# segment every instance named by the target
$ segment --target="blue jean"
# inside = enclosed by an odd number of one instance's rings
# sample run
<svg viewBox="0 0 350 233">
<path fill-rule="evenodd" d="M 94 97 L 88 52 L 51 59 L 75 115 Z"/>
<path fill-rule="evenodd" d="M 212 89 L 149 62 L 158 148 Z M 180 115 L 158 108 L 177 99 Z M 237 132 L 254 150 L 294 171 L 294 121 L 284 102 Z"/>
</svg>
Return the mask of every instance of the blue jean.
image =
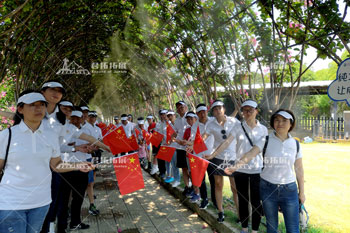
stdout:
<svg viewBox="0 0 350 233">
<path fill-rule="evenodd" d="M 38 233 L 41 229 L 46 215 L 48 211 L 50 204 L 45 206 L 31 209 L 21 210 L 0 210 L 0 232 L 3 233 L 9 232 L 24 233 Z"/>
<path fill-rule="evenodd" d="M 165 161 L 166 171 L 166 175 L 168 176 L 172 175 L 170 173 L 170 162 Z"/>
<path fill-rule="evenodd" d="M 174 180 L 180 182 L 180 175 L 179 168 L 176 166 L 177 162 L 177 154 L 176 149 L 174 153 L 174 154 L 170 163 L 171 165 L 172 174 L 174 178 Z"/>
<path fill-rule="evenodd" d="M 295 182 L 283 185 L 279 185 L 273 184 L 261 178 L 260 185 L 260 195 L 263 205 L 264 212 L 266 217 L 267 227 L 267 233 L 278 233 L 278 211 L 279 207 L 281 208 L 284 218 L 285 225 L 287 233 L 299 233 L 299 207 L 298 190 L 297 186 Z"/>
</svg>

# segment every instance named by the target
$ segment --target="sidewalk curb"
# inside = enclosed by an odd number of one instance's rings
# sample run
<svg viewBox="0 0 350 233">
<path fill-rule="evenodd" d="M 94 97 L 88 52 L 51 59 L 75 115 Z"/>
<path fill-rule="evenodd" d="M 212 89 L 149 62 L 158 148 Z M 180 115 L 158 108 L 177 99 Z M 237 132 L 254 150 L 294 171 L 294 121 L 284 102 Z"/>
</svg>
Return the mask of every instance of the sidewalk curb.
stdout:
<svg viewBox="0 0 350 233">
<path fill-rule="evenodd" d="M 182 192 L 183 190 L 177 187 L 173 188 L 171 184 L 165 183 L 163 179 L 158 175 L 157 174 L 153 175 L 151 175 L 148 171 L 144 170 L 146 172 L 152 177 L 156 180 L 171 194 L 176 198 L 180 200 L 183 204 L 196 213 L 211 226 L 211 227 L 219 232 L 226 233 L 230 233 L 234 232 L 238 233 L 241 231 L 231 226 L 230 226 L 228 222 L 219 223 L 217 220 L 217 212 L 209 209 L 200 209 L 198 205 L 194 203 L 191 203 L 188 198 L 183 195 Z"/>
</svg>

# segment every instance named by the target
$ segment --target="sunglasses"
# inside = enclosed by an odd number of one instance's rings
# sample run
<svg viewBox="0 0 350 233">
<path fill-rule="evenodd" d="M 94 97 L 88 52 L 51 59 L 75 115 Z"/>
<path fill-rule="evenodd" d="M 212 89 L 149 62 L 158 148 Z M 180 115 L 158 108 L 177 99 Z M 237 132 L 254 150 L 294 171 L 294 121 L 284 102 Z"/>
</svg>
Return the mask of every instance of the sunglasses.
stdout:
<svg viewBox="0 0 350 233">
<path fill-rule="evenodd" d="M 226 130 L 221 130 L 222 136 L 223 139 L 227 139 Z"/>
</svg>

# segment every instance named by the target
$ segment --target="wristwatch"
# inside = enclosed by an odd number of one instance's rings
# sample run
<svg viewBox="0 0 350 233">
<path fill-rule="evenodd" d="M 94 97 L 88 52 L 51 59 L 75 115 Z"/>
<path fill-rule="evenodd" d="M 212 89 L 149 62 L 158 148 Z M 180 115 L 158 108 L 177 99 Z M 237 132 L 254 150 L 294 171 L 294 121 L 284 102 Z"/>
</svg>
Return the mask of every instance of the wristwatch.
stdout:
<svg viewBox="0 0 350 233">
<path fill-rule="evenodd" d="M 73 145 L 72 150 L 72 152 L 76 152 L 76 149 Z"/>
</svg>

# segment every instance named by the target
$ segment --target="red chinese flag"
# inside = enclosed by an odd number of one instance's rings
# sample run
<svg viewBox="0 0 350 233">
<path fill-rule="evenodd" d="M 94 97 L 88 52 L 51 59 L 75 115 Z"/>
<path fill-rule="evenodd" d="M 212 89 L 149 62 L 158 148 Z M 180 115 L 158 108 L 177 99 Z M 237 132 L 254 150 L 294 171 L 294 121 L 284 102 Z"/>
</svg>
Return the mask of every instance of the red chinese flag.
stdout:
<svg viewBox="0 0 350 233">
<path fill-rule="evenodd" d="M 194 141 L 193 149 L 196 154 L 198 154 L 204 151 L 208 150 L 204 141 L 200 133 L 200 130 L 198 125 Z"/>
<path fill-rule="evenodd" d="M 162 141 L 164 136 L 164 135 L 156 131 L 155 130 L 152 134 L 151 139 L 150 137 L 150 142 L 151 142 L 153 146 L 158 147 Z"/>
<path fill-rule="evenodd" d="M 187 157 L 189 158 L 190 169 L 192 184 L 197 187 L 200 187 L 202 183 L 203 179 L 209 163 L 208 161 L 199 157 L 193 155 L 189 153 L 187 153 Z"/>
<path fill-rule="evenodd" d="M 103 139 L 104 143 L 108 145 L 110 145 L 109 146 L 111 150 L 114 155 L 117 154 L 124 152 L 128 152 L 134 150 L 129 144 L 128 138 L 127 138 L 124 130 L 122 126 L 121 126 L 116 129 L 114 128 L 110 129 L 108 133 Z"/>
<path fill-rule="evenodd" d="M 140 165 L 138 155 L 138 153 L 134 153 L 132 154 L 131 154 L 119 157 L 113 159 L 113 163 L 116 176 L 116 177 L 121 195 L 123 195 L 134 192 L 140 189 L 144 188 L 144 183 L 143 176 Z"/>
<path fill-rule="evenodd" d="M 101 122 L 96 125 L 101 129 L 103 129 L 107 127 L 107 125 L 105 123 Z"/>
<path fill-rule="evenodd" d="M 150 139 L 152 135 L 153 134 L 148 133 L 146 130 L 142 130 L 142 134 L 144 139 L 145 140 L 147 145 L 148 145 L 152 142 L 150 142 Z"/>
<path fill-rule="evenodd" d="M 156 158 L 157 156 L 157 160 L 158 159 L 164 160 L 169 162 L 171 161 L 173 156 L 176 149 L 177 148 L 166 146 L 161 146 L 158 152 Z"/>
<path fill-rule="evenodd" d="M 141 132 L 137 129 L 135 129 L 136 136 L 138 139 L 138 137 L 140 133 Z"/>
<path fill-rule="evenodd" d="M 167 126 L 166 131 L 166 143 L 169 144 L 171 139 L 171 137 L 175 132 L 175 131 L 171 125 L 170 126 L 169 122 L 166 122 Z"/>
<path fill-rule="evenodd" d="M 98 126 L 100 127 L 100 128 L 102 132 L 102 135 L 105 136 L 109 129 L 107 125 L 106 124 L 101 122 L 101 124 L 100 122 Z"/>
<path fill-rule="evenodd" d="M 129 139 L 128 137 L 128 141 L 129 145 L 134 149 L 132 150 L 138 150 L 139 148 L 139 146 L 136 139 L 135 135 L 133 134 Z"/>
</svg>

